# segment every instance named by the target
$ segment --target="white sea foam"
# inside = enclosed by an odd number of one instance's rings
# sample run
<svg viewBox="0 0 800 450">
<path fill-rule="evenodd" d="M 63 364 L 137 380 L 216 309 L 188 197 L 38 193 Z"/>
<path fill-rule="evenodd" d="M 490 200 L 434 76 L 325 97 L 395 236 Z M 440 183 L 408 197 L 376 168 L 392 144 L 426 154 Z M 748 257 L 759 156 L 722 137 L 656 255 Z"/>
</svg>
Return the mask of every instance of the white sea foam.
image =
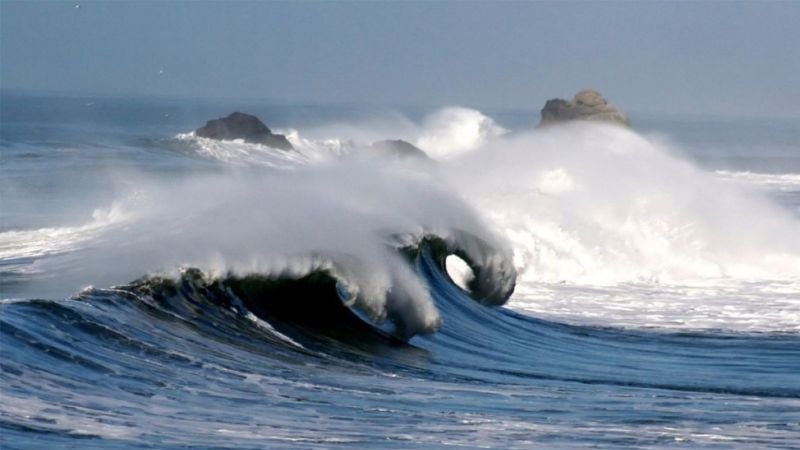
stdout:
<svg viewBox="0 0 800 450">
<path fill-rule="evenodd" d="M 517 289 L 509 306 L 541 316 L 573 322 L 607 325 L 797 331 L 800 324 L 800 220 L 756 189 L 720 180 L 718 174 L 703 171 L 680 157 L 680 150 L 662 140 L 618 127 L 579 123 L 527 132 L 495 141 L 450 163 L 447 172 L 464 197 L 481 210 L 510 239 L 519 276 Z M 781 177 L 782 187 L 795 180 L 791 177 Z"/>
<path fill-rule="evenodd" d="M 416 145 L 425 151 L 432 157 L 436 159 L 447 159 L 472 150 L 484 145 L 492 139 L 504 134 L 508 131 L 499 126 L 490 118 L 475 110 L 461 107 L 452 107 L 442 109 L 431 114 L 425 119 L 419 135 L 415 141 Z"/>
<path fill-rule="evenodd" d="M 112 227 L 121 225 L 132 220 L 135 215 L 132 211 L 123 209 L 121 205 L 125 202 L 117 202 L 107 209 L 99 208 L 93 212 L 91 220 L 85 224 L 74 226 L 38 228 L 34 229 L 11 230 L 0 233 L 0 260 L 7 265 L 16 260 L 28 260 L 45 256 L 65 253 L 79 248 L 89 240 Z M 128 201 L 135 202 L 135 195 Z"/>
<path fill-rule="evenodd" d="M 509 307 L 538 317 L 561 322 L 607 326 L 694 329 L 719 329 L 752 332 L 800 332 L 800 284 L 796 281 L 771 281 L 749 282 L 729 278 L 708 280 L 705 286 L 655 283 L 620 283 L 613 285 L 596 286 L 564 283 L 523 283 L 519 284 Z"/>
<path fill-rule="evenodd" d="M 773 190 L 788 192 L 800 191 L 800 174 L 787 173 L 783 174 L 776 174 L 758 173 L 747 171 L 730 171 L 721 170 L 714 172 L 724 179 L 759 186 Z"/>
<path fill-rule="evenodd" d="M 318 146 L 299 145 L 297 151 L 287 151 L 274 148 L 261 144 L 246 142 L 240 139 L 232 140 L 218 140 L 196 136 L 193 132 L 176 135 L 176 139 L 193 145 L 199 155 L 231 164 L 250 165 L 261 165 L 281 169 L 286 169 L 309 164 L 321 159 L 326 155 L 316 151 Z M 293 144 L 297 142 L 299 138 L 295 137 Z"/>
<path fill-rule="evenodd" d="M 311 127 L 301 130 L 292 128 L 275 130 L 276 133 L 284 134 L 295 150 L 286 151 L 239 140 L 218 140 L 196 136 L 193 132 L 178 134 L 175 139 L 191 144 L 199 155 L 228 163 L 244 165 L 261 165 L 282 169 L 329 161 L 369 147 L 375 141 L 386 139 L 402 139 L 415 144 L 435 159 L 448 159 L 475 149 L 508 132 L 477 110 L 460 107 L 450 107 L 437 110 L 428 115 L 418 124 L 396 115 L 384 117 L 352 124 L 340 123 Z"/>
<path fill-rule="evenodd" d="M 796 232 L 798 220 L 758 192 L 728 184 L 680 159 L 666 144 L 618 127 L 587 124 L 576 124 L 539 130 L 498 141 L 454 162 L 449 173 L 462 192 L 501 228 L 512 242 L 518 266 L 529 282 L 565 282 L 594 285 L 627 282 L 687 282 L 729 277 L 740 279 L 793 279 L 800 276 L 800 236 Z"/>
<path fill-rule="evenodd" d="M 0 392 L 0 399 L 3 405 L 3 410 L 0 414 L 4 419 L 56 432 L 65 432 L 79 436 L 97 436 L 112 439 L 135 439 L 140 433 L 137 427 L 133 426 L 118 415 L 111 412 L 116 405 L 113 400 L 83 394 L 82 399 L 88 403 L 92 404 L 94 408 L 78 407 L 67 407 L 31 396 L 19 397 Z"/>
</svg>

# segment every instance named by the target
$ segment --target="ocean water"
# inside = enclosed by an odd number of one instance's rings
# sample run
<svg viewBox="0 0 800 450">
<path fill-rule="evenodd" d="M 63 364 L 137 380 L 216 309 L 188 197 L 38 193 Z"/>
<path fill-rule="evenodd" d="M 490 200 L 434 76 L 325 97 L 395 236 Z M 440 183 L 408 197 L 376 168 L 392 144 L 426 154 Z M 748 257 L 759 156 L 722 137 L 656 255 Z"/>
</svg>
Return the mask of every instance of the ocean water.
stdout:
<svg viewBox="0 0 800 450">
<path fill-rule="evenodd" d="M 413 448 L 624 448 L 795 449 L 800 439 L 800 128 L 789 119 L 676 117 L 632 114 L 633 130 L 583 123 L 536 129 L 538 111 L 481 111 L 457 106 L 428 109 L 165 100 L 58 97 L 4 92 L 0 98 L 0 449 Z M 287 152 L 238 141 L 219 142 L 193 136 L 192 129 L 235 110 L 254 113 L 291 140 L 296 150 Z M 426 151 L 431 160 L 377 156 L 368 145 L 380 139 L 405 139 Z"/>
</svg>

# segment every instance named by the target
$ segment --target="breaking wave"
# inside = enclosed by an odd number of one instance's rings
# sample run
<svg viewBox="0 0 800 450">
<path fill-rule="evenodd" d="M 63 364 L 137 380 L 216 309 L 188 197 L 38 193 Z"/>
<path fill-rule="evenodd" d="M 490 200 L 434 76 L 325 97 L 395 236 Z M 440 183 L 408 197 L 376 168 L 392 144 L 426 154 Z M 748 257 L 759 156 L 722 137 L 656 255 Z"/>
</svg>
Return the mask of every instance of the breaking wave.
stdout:
<svg viewBox="0 0 800 450">
<path fill-rule="evenodd" d="M 472 267 L 466 271 L 444 262 L 456 282 L 482 291 L 496 285 L 503 294 L 488 303 L 503 304 L 518 273 L 518 288 L 510 306 L 564 320 L 649 326 L 797 328 L 800 306 L 791 299 L 800 295 L 800 241 L 797 217 L 768 198 L 768 192 L 729 180 L 746 180 L 783 190 L 793 187 L 795 175 L 766 175 L 705 171 L 692 164 L 677 145 L 660 136 L 644 135 L 620 127 L 582 123 L 509 132 L 478 111 L 446 107 L 427 116 L 418 124 L 393 117 L 357 124 L 332 124 L 304 130 L 283 130 L 296 150 L 286 151 L 238 141 L 215 141 L 184 134 L 163 145 L 221 163 L 217 171 L 170 180 L 143 178 L 125 200 L 115 204 L 113 217 L 126 217 L 121 226 L 111 226 L 103 216 L 84 226 L 5 232 L 1 248 L 7 269 L 13 261 L 26 263 L 4 272 L 48 273 L 48 285 L 77 290 L 88 284 L 104 286 L 123 284 L 144 274 L 176 276 L 184 268 L 197 268 L 213 277 L 293 273 L 303 277 L 317 270 L 329 271 L 348 292 L 354 306 L 375 321 L 392 318 L 408 335 L 435 330 L 441 320 L 425 287 L 398 249 L 418 245 L 430 236 L 455 244 L 450 251 Z M 361 156 L 376 137 L 413 141 L 437 161 L 432 164 Z M 780 292 L 759 305 L 765 319 L 753 322 L 751 295 L 724 295 L 732 289 L 741 293 L 766 283 L 768 292 Z M 689 291 L 720 299 L 719 307 L 699 313 Z M 642 301 L 639 292 L 656 289 L 667 301 Z M 472 249 L 465 236 L 475 236 L 481 250 Z"/>
<path fill-rule="evenodd" d="M 0 441 L 16 448 L 271 448 L 390 447 L 527 449 L 538 444 L 555 448 L 796 447 L 800 430 L 798 415 L 800 356 L 800 250 L 794 176 L 719 172 L 702 169 L 667 139 L 594 123 L 506 131 L 480 111 L 447 107 L 417 121 L 392 115 L 283 130 L 296 150 L 284 151 L 238 141 L 211 141 L 185 133 L 172 122 L 155 138 L 149 109 L 123 133 L 94 122 L 76 134 L 89 145 L 64 136 L 45 144 L 37 125 L 11 123 L 24 138 L 4 147 L 0 175 L 0 220 L 0 262 Z M 430 158 L 407 158 L 369 149 L 383 139 L 402 139 L 423 149 Z M 131 120 L 132 105 L 121 110 L 120 124 Z"/>
</svg>

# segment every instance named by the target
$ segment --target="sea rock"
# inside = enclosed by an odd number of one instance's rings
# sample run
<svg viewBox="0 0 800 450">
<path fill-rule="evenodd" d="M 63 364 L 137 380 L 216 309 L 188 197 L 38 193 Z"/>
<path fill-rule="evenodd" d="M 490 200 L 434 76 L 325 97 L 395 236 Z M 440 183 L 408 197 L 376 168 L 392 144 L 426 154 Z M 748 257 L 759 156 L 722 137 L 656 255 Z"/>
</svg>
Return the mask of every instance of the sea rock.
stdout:
<svg viewBox="0 0 800 450">
<path fill-rule="evenodd" d="M 271 147 L 283 150 L 291 150 L 294 148 L 284 135 L 278 134 L 273 134 L 271 130 L 259 119 L 255 116 L 239 112 L 235 112 L 226 117 L 207 121 L 206 125 L 194 131 L 196 136 L 220 140 L 226 140 L 241 139 L 246 142 L 262 144 Z"/>
<path fill-rule="evenodd" d="M 598 91 L 591 89 L 579 91 L 572 100 L 554 99 L 548 100 L 541 112 L 541 118 L 540 125 L 545 125 L 575 120 L 587 120 L 614 123 L 625 126 L 631 126 L 626 115 L 609 104 L 606 100 Z"/>
<path fill-rule="evenodd" d="M 370 150 L 374 153 L 380 154 L 382 156 L 390 157 L 399 159 L 414 158 L 430 160 L 429 156 L 421 149 L 406 141 L 402 140 L 383 140 L 374 142 L 370 147 Z"/>
</svg>

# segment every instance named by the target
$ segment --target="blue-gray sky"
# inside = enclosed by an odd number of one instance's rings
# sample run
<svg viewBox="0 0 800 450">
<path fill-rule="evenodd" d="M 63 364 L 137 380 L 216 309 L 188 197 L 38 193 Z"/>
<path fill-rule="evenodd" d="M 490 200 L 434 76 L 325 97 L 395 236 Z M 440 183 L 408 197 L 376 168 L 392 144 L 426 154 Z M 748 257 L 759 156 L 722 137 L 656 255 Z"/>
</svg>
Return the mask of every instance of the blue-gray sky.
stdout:
<svg viewBox="0 0 800 450">
<path fill-rule="evenodd" d="M 272 99 L 293 102 L 356 103 L 433 106 L 451 104 L 479 107 L 539 108 L 546 98 L 570 96 L 583 87 L 597 87 L 615 104 L 629 111 L 800 117 L 800 1 L 768 2 L 335 2 L 65 1 L 53 2 L 0 0 L 0 88 L 11 90 L 44 90 L 75 94 L 93 94 Z"/>
</svg>

